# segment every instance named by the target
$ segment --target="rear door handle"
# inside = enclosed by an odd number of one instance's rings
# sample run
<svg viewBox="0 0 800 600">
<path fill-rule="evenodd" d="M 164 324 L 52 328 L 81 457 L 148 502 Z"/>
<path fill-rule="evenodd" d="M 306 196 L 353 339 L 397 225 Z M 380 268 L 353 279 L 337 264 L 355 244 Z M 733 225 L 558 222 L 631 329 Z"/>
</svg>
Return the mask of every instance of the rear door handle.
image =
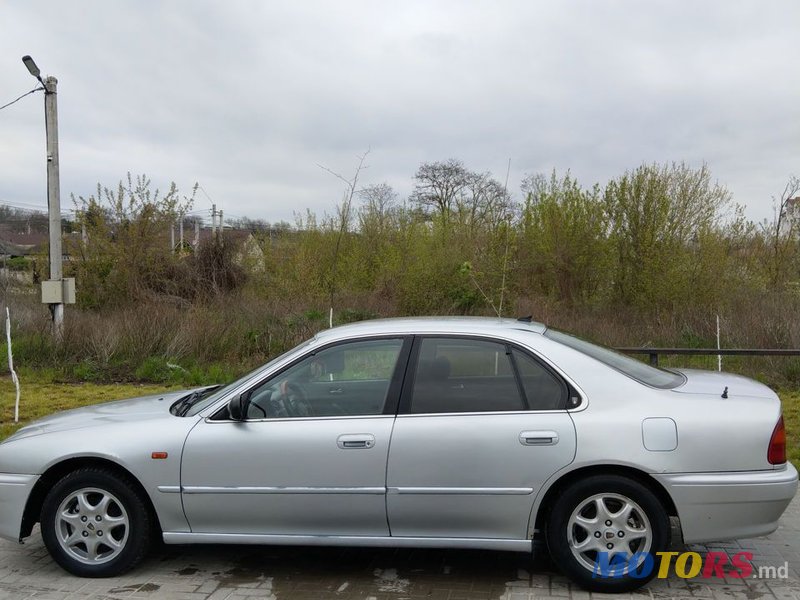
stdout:
<svg viewBox="0 0 800 600">
<path fill-rule="evenodd" d="M 524 431 L 519 434 L 519 440 L 522 445 L 531 446 L 535 446 L 554 445 L 558 443 L 559 439 L 557 432 L 548 430 L 544 431 L 540 431 Z"/>
<path fill-rule="evenodd" d="M 371 434 L 342 434 L 337 439 L 337 446 L 341 449 L 368 449 L 374 447 L 375 443 L 375 437 Z"/>
<path fill-rule="evenodd" d="M 339 387 L 337 388 L 329 388 L 328 393 L 332 395 L 336 395 L 344 393 L 343 392 L 343 388 Z"/>
</svg>

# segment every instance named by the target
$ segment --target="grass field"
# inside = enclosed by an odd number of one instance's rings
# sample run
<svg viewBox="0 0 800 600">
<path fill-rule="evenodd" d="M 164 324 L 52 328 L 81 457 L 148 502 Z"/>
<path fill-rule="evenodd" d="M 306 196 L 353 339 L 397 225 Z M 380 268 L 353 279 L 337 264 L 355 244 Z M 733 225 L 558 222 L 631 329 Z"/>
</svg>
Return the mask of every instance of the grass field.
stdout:
<svg viewBox="0 0 800 600">
<path fill-rule="evenodd" d="M 149 384 L 144 385 L 116 384 L 101 385 L 95 384 L 33 383 L 23 382 L 20 403 L 20 423 L 13 423 L 15 398 L 15 388 L 9 377 L 5 377 L 0 380 L 0 439 L 3 439 L 27 423 L 54 412 L 102 402 L 150 394 L 165 390 L 165 385 Z"/>
<path fill-rule="evenodd" d="M 0 439 L 3 439 L 28 422 L 57 411 L 113 400 L 156 393 L 167 389 L 164 385 L 147 384 L 143 385 L 117 384 L 100 385 L 96 384 L 30 383 L 23 382 L 20 411 L 20 424 L 13 423 L 14 400 L 15 396 L 13 384 L 8 377 L 0 378 Z M 800 391 L 779 391 L 782 402 L 788 437 L 787 442 L 789 457 L 796 466 L 800 469 Z"/>
<path fill-rule="evenodd" d="M 784 418 L 787 431 L 787 450 L 789 458 L 798 469 L 800 469 L 800 391 L 793 391 L 791 392 L 780 392 L 779 394 L 782 400 Z"/>
</svg>

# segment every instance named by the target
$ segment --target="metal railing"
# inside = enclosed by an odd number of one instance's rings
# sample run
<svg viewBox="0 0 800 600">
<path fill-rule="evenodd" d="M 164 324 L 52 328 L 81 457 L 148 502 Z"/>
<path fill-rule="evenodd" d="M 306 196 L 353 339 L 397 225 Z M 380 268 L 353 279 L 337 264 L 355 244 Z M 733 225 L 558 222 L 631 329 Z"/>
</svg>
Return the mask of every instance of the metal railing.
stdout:
<svg viewBox="0 0 800 600">
<path fill-rule="evenodd" d="M 730 356 L 800 356 L 800 349 L 730 349 L 696 348 L 653 348 L 631 347 L 620 347 L 616 350 L 628 354 L 644 354 L 648 355 L 650 364 L 657 367 L 659 363 L 659 355 L 689 355 Z"/>
</svg>

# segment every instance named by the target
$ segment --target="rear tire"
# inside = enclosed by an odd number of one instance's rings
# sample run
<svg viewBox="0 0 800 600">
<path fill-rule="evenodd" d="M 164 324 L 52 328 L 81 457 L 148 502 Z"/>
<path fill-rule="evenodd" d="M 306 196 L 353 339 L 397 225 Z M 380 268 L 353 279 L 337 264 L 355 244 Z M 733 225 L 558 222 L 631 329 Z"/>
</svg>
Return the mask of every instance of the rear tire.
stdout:
<svg viewBox="0 0 800 600">
<path fill-rule="evenodd" d="M 109 470 L 100 468 L 82 468 L 66 475 L 54 485 L 45 498 L 40 519 L 43 541 L 54 560 L 67 571 L 80 577 L 107 577 L 119 575 L 131 569 L 143 559 L 149 549 L 154 525 L 147 503 L 136 490 L 134 482 Z"/>
<path fill-rule="evenodd" d="M 612 475 L 596 475 L 579 481 L 566 488 L 555 500 L 545 528 L 547 542 L 554 564 L 569 577 L 587 590 L 608 593 L 629 592 L 642 586 L 655 576 L 659 568 L 657 552 L 668 550 L 670 542 L 670 525 L 668 513 L 656 496 L 644 485 L 627 477 Z M 628 561 L 635 553 L 638 561 Z M 643 558 L 648 553 L 652 558 Z"/>
</svg>

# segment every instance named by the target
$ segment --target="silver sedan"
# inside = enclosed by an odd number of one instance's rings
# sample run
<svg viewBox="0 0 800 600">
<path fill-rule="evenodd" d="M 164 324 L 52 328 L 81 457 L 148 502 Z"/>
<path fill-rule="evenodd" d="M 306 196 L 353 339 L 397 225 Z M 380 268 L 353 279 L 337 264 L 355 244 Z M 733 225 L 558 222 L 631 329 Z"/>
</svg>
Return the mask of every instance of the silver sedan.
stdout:
<svg viewBox="0 0 800 600">
<path fill-rule="evenodd" d="M 759 536 L 772 532 L 797 489 L 797 471 L 787 462 L 780 400 L 768 387 L 740 376 L 712 372 L 659 369 L 564 333 L 525 321 L 467 318 L 376 320 L 327 330 L 232 384 L 98 405 L 57 414 L 24 427 L 0 445 L 0 537 L 22 541 L 39 521 L 44 542 L 55 561 L 72 574 L 93 577 L 116 575 L 138 564 L 155 535 L 167 543 L 296 544 L 476 548 L 530 552 L 538 539 L 545 541 L 556 564 L 575 581 L 592 590 L 619 591 L 637 588 L 655 574 L 651 561 L 670 545 L 670 516 L 679 518 L 686 543 Z"/>
</svg>

